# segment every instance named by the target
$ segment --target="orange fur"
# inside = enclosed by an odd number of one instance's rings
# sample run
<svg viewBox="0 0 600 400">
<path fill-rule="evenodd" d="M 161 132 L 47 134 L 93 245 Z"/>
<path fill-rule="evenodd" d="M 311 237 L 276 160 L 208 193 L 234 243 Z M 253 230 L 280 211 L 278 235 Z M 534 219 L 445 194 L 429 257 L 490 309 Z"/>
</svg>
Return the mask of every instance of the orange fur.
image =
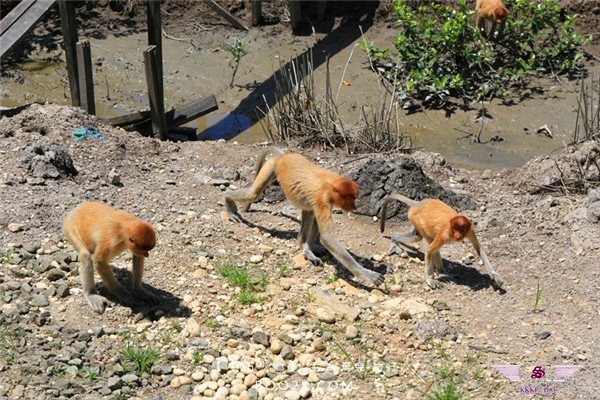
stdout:
<svg viewBox="0 0 600 400">
<path fill-rule="evenodd" d="M 451 242 L 461 241 L 466 238 L 470 241 L 482 259 L 489 273 L 500 287 L 503 281 L 494 270 L 486 255 L 481 248 L 474 231 L 471 221 L 466 217 L 460 214 L 447 204 L 437 199 L 427 199 L 420 201 L 415 201 L 394 193 L 385 199 L 382 207 L 381 224 L 380 229 L 384 231 L 388 203 L 392 200 L 398 200 L 409 205 L 408 217 L 418 235 L 414 232 L 392 235 L 392 245 L 390 252 L 397 250 L 397 244 L 404 240 L 416 241 L 422 238 L 429 244 L 425 253 L 426 278 L 429 285 L 433 288 L 438 287 L 438 283 L 433 278 L 434 271 L 441 272 L 442 262 L 440 250 L 443 246 Z"/>
<path fill-rule="evenodd" d="M 277 179 L 286 197 L 293 205 L 302 210 L 302 217 L 299 238 L 306 258 L 316 264 L 322 263 L 311 250 L 316 247 L 315 243 L 318 233 L 324 247 L 351 272 L 368 283 L 375 284 L 381 283 L 382 279 L 380 274 L 367 270 L 355 261 L 353 257 L 336 240 L 333 231 L 332 216 L 332 208 L 336 207 L 346 211 L 356 210 L 355 201 L 360 193 L 359 186 L 353 181 L 314 164 L 300 154 L 286 154 L 278 148 L 267 148 L 258 158 L 256 178 L 250 187 L 227 192 L 225 202 L 230 220 L 237 222 L 243 221 L 237 210 L 236 202 L 252 203 L 262 193 L 268 184 Z M 274 155 L 266 161 L 267 154 Z"/>
<path fill-rule="evenodd" d="M 501 36 L 504 24 L 509 12 L 502 0 L 476 0 L 475 15 L 476 13 L 476 25 L 478 29 L 483 29 L 485 32 L 485 21 L 489 21 L 493 25 L 490 29 L 490 37 L 498 25 L 499 27 L 499 36 Z"/>
<path fill-rule="evenodd" d="M 126 250 L 130 250 L 134 255 L 133 268 L 133 286 L 134 294 L 145 299 L 155 300 L 156 296 L 144 290 L 141 286 L 143 267 L 143 258 L 149 256 L 149 251 L 155 247 L 156 241 L 155 233 L 151 225 L 137 218 L 130 214 L 99 202 L 85 202 L 70 212 L 65 219 L 63 225 L 63 230 L 68 240 L 78 251 L 81 265 L 80 272 L 86 296 L 93 310 L 100 313 L 104 311 L 104 300 L 95 294 L 93 273 L 94 269 L 100 274 L 104 284 L 108 289 L 127 304 L 135 304 L 134 298 L 117 282 L 108 264 L 114 258 Z"/>
</svg>

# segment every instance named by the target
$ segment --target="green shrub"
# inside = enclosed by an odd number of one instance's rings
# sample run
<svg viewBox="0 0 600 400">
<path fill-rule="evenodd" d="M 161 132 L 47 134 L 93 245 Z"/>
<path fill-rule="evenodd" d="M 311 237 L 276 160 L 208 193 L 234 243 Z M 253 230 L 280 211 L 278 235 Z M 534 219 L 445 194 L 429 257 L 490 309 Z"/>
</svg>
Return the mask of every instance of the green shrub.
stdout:
<svg viewBox="0 0 600 400">
<path fill-rule="evenodd" d="M 582 55 L 579 48 L 589 40 L 579 35 L 574 29 L 575 16 L 564 16 L 558 5 L 558 0 L 505 0 L 510 11 L 502 37 L 487 39 L 474 27 L 474 15 L 465 0 L 458 0 L 453 4 L 431 3 L 415 6 L 404 0 L 396 0 L 394 4 L 399 32 L 393 41 L 395 52 L 377 47 L 365 40 L 360 46 L 368 53 L 375 69 L 383 73 L 388 80 L 396 83 L 400 90 L 400 96 L 407 104 L 414 100 L 419 100 L 426 105 L 437 105 L 446 102 L 448 95 L 467 100 L 502 97 L 513 89 L 524 86 L 531 78 L 548 74 L 566 73 L 575 70 Z"/>
</svg>

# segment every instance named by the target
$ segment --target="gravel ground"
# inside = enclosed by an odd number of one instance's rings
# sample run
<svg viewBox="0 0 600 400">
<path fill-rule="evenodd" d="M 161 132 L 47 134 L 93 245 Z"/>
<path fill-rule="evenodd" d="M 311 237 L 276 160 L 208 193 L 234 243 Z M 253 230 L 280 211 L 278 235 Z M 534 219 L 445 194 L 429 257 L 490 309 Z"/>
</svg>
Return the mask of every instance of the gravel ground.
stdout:
<svg viewBox="0 0 600 400">
<path fill-rule="evenodd" d="M 335 214 L 337 236 L 366 266 L 385 272 L 385 285 L 376 289 L 361 287 L 339 271 L 333 259 L 320 268 L 304 264 L 296 242 L 299 212 L 286 202 L 258 202 L 245 216 L 255 227 L 231 223 L 224 218 L 223 192 L 227 187 L 244 186 L 252 179 L 253 165 L 262 146 L 219 142 L 165 143 L 106 125 L 76 108 L 35 104 L 15 116 L 0 119 L 0 351 L 0 399 L 198 399 L 209 398 L 234 399 L 392 399 L 442 398 L 444 391 L 475 399 L 543 398 L 553 392 L 556 399 L 598 399 L 599 307 L 600 192 L 591 190 L 586 194 L 539 191 L 539 185 L 551 184 L 561 177 L 554 166 L 584 157 L 598 159 L 598 143 L 588 143 L 576 150 L 534 160 L 519 170 L 498 172 L 454 169 L 438 154 L 386 155 L 391 164 L 407 157 L 417 162 L 429 178 L 449 190 L 469 196 L 477 205 L 464 213 L 477 222 L 477 234 L 497 270 L 507 282 L 503 290 L 495 289 L 468 245 L 450 245 L 442 251 L 451 277 L 442 289 L 431 291 L 423 282 L 423 262 L 412 254 L 387 256 L 388 233 L 404 229 L 406 222 L 391 219 L 383 237 L 372 215 Z M 63 237 L 60 224 L 68 211 L 85 200 L 101 200 L 150 221 L 157 231 L 158 243 L 146 264 L 145 283 L 163 298 L 160 304 L 127 308 L 108 295 L 110 304 L 103 315 L 94 314 L 84 301 L 79 280 L 77 255 Z M 348 158 L 341 153 L 291 148 L 346 176 L 358 172 L 370 159 Z M 491 365 L 520 365 L 520 382 L 510 382 L 495 371 Z M 555 365 L 581 365 L 583 369 L 564 382 L 555 382 Z M 119 280 L 130 281 L 129 259 L 123 255 L 112 262 Z M 231 270 L 248 272 L 250 278 L 239 287 L 222 275 Z M 77 141 L 71 132 L 82 127 L 94 129 L 103 136 Z M 546 375 L 541 379 L 531 378 L 534 366 L 541 366 Z"/>
</svg>

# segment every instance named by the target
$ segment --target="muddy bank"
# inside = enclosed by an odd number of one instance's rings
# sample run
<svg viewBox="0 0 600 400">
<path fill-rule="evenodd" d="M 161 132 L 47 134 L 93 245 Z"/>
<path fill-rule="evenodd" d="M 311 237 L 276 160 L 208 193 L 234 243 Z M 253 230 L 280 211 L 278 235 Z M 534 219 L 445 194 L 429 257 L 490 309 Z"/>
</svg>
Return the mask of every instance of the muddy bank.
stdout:
<svg viewBox="0 0 600 400">
<path fill-rule="evenodd" d="M 325 61 L 329 59 L 330 76 L 341 115 L 347 125 L 360 124 L 360 107 L 374 107 L 381 102 L 383 90 L 376 77 L 367 67 L 367 59 L 356 43 L 362 39 L 358 26 L 360 22 L 367 39 L 382 47 L 390 46 L 394 33 L 388 11 L 382 6 L 362 21 L 332 14 L 323 26 L 318 25 L 315 34 L 293 36 L 283 20 L 284 9 L 267 10 L 265 14 L 274 16 L 273 24 L 241 32 L 223 25 L 215 25 L 216 18 L 203 17 L 193 9 L 187 14 L 174 5 L 165 11 L 164 64 L 165 103 L 167 108 L 174 107 L 203 96 L 214 94 L 219 101 L 219 110 L 187 125 L 196 129 L 201 139 L 234 138 L 241 143 L 254 143 L 266 140 L 262 125 L 251 122 L 256 118 L 255 107 L 265 108 L 264 97 L 271 103 L 275 85 L 274 74 L 286 61 L 312 50 L 317 88 L 324 92 L 326 77 Z M 533 157 L 555 151 L 570 141 L 575 122 L 577 103 L 577 82 L 561 79 L 536 82 L 536 88 L 519 94 L 519 98 L 509 99 L 511 106 L 506 106 L 495 100 L 485 105 L 489 118 L 482 123 L 476 118 L 482 105 L 474 103 L 450 113 L 432 110 L 401 116 L 399 123 L 404 133 L 413 139 L 414 146 L 440 153 L 457 165 L 498 170 L 520 166 Z M 108 29 L 92 22 L 84 22 L 80 38 L 90 39 L 92 46 L 97 114 L 108 117 L 147 108 L 148 103 L 142 56 L 146 43 L 143 13 L 137 13 L 133 19 L 123 19 L 124 12 L 112 11 L 122 19 L 108 19 Z M 0 106 L 11 107 L 36 101 L 69 104 L 65 67 L 57 43 L 59 30 L 54 25 L 37 28 L 39 43 L 34 51 L 28 53 L 25 61 L 10 66 L 1 79 Z M 225 48 L 237 38 L 241 39 L 248 54 L 242 58 L 234 87 L 228 87 L 232 70 L 229 63 L 231 56 Z M 600 70 L 596 62 L 590 61 L 589 66 L 592 75 Z M 536 131 L 544 125 L 548 126 L 552 137 Z M 482 144 L 472 143 L 472 138 L 481 132 Z M 232 10 L 243 17 L 248 9 Z M 340 85 L 342 80 L 349 82 L 350 86 Z M 93 12 L 80 9 L 81 14 Z"/>
</svg>

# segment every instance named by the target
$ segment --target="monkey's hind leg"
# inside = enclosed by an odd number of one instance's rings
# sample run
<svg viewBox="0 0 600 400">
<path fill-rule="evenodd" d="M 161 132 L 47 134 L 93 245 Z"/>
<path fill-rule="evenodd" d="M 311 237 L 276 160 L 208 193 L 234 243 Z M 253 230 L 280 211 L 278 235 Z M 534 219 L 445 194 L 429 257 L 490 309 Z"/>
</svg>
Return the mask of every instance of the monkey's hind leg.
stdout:
<svg viewBox="0 0 600 400">
<path fill-rule="evenodd" d="M 300 242 L 303 256 L 315 266 L 319 266 L 323 265 L 323 261 L 318 256 L 314 254 L 314 251 L 323 251 L 325 249 L 315 243 L 317 238 L 318 228 L 315 219 L 314 212 L 302 210 L 301 222 L 301 226 L 298 238 Z"/>
<path fill-rule="evenodd" d="M 388 255 L 397 254 L 402 254 L 403 249 L 414 250 L 413 246 L 409 246 L 405 243 L 410 242 L 419 242 L 422 238 L 414 226 L 411 230 L 400 233 L 395 233 L 391 235 L 391 243 L 390 247 L 388 251 Z"/>
<path fill-rule="evenodd" d="M 144 265 L 144 258 L 134 254 L 133 257 L 133 270 L 132 289 L 135 296 L 140 299 L 144 301 L 155 303 L 160 302 L 160 297 L 153 293 L 145 289 L 142 285 L 142 281 Z"/>
<path fill-rule="evenodd" d="M 82 283 L 85 298 L 93 311 L 99 314 L 103 314 L 107 300 L 106 298 L 98 294 L 95 287 L 93 263 L 90 253 L 86 250 L 82 250 L 79 254 L 80 267 L 79 271 Z"/>
<path fill-rule="evenodd" d="M 251 203 L 256 200 L 268 185 L 276 179 L 275 168 L 275 159 L 272 158 L 266 161 L 252 184 L 249 188 L 243 188 L 231 191 L 226 194 L 225 201 L 226 209 L 229 219 L 234 222 L 240 223 L 244 222 L 237 209 L 236 202 Z"/>
</svg>

